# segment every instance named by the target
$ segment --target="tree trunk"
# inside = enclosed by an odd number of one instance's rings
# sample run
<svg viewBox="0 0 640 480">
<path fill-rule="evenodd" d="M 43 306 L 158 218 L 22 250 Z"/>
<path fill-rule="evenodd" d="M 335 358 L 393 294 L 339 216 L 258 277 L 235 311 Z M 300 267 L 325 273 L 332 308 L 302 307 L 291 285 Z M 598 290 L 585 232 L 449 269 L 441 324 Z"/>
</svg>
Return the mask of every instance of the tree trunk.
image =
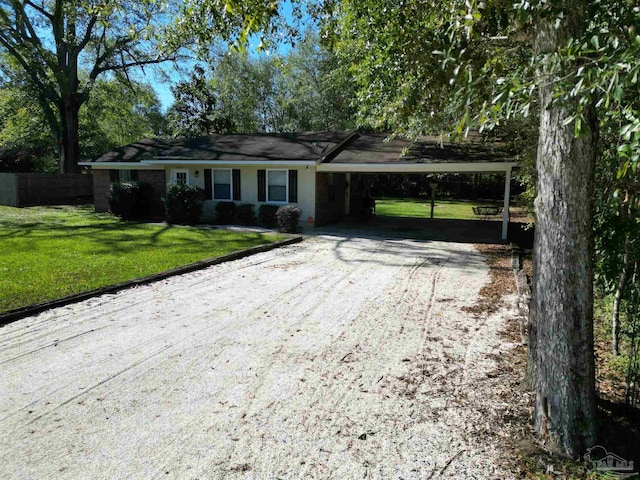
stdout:
<svg viewBox="0 0 640 480">
<path fill-rule="evenodd" d="M 627 234 L 625 241 L 624 248 L 624 254 L 622 268 L 616 287 L 612 312 L 612 346 L 613 352 L 617 355 L 619 355 L 620 321 L 619 323 L 620 307 L 624 290 L 628 277 L 630 262 L 630 239 Z"/>
<path fill-rule="evenodd" d="M 536 231 L 534 250 L 534 276 L 530 315 L 531 319 L 530 359 L 532 363 L 536 396 L 535 413 L 535 430 L 555 448 L 574 458 L 582 454 L 596 442 L 595 375 L 593 337 L 592 195 L 594 179 L 596 124 L 592 111 L 585 113 L 592 131 L 575 138 L 573 124 L 563 125 L 570 113 L 567 109 L 551 105 L 553 80 L 546 76 L 549 67 L 542 64 L 539 92 L 541 109 L 537 163 L 537 196 L 535 201 Z M 556 51 L 573 32 L 570 17 L 566 25 L 554 30 L 553 18 L 539 20 L 536 47 L 540 53 Z"/>
<path fill-rule="evenodd" d="M 70 94 L 63 97 L 59 106 L 61 123 L 60 173 L 78 173 L 80 170 L 78 163 L 80 160 L 79 135 L 79 111 L 82 102 L 79 95 Z"/>
</svg>

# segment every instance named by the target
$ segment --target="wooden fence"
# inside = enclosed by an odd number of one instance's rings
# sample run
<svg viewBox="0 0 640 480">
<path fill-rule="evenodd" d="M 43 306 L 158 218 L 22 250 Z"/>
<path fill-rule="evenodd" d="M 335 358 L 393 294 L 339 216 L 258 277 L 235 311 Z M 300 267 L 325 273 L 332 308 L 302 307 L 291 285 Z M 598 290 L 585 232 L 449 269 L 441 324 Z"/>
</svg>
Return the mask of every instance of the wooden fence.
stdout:
<svg viewBox="0 0 640 480">
<path fill-rule="evenodd" d="M 67 174 L 63 175 L 20 173 L 0 173 L 0 204 L 17 207 L 41 205 L 91 203 L 93 196 L 91 174 Z"/>
</svg>

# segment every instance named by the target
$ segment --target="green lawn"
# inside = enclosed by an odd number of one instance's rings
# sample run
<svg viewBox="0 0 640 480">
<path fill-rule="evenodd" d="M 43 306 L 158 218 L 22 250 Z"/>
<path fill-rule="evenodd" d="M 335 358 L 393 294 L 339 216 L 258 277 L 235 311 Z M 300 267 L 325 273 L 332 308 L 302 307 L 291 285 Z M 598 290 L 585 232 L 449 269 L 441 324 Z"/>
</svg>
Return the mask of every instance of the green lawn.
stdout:
<svg viewBox="0 0 640 480">
<path fill-rule="evenodd" d="M 124 222 L 108 214 L 95 214 L 92 207 L 49 207 L 17 208 L 0 206 L 0 312 L 9 310 L 145 276 L 196 261 L 222 255 L 245 248 L 266 244 L 284 238 L 276 234 L 243 233 L 215 230 Z"/>
<path fill-rule="evenodd" d="M 430 218 L 430 200 L 425 199 L 376 198 L 376 215 L 385 216 L 392 216 L 418 218 Z M 478 205 L 491 205 L 502 206 L 502 202 L 477 202 L 454 200 L 436 200 L 434 208 L 434 218 L 439 219 L 484 219 L 473 213 L 472 207 Z M 502 215 L 491 217 L 492 218 L 501 218 Z"/>
</svg>

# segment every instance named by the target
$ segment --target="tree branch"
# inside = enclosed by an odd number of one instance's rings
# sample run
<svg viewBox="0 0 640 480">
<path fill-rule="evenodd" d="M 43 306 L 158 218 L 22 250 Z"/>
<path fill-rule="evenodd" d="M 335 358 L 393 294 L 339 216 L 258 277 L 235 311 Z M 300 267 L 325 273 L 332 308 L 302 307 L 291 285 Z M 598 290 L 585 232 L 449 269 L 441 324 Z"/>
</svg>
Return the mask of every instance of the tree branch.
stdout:
<svg viewBox="0 0 640 480">
<path fill-rule="evenodd" d="M 74 50 L 74 55 L 77 57 L 81 51 L 85 48 L 91 39 L 91 35 L 98 18 L 97 15 L 93 15 L 90 20 L 88 24 L 83 38 Z"/>
<path fill-rule="evenodd" d="M 41 7 L 35 4 L 29 0 L 27 0 L 24 4 L 29 6 L 44 16 L 51 21 L 53 20 L 53 15 L 48 12 Z"/>
<path fill-rule="evenodd" d="M 38 100 L 53 133 L 59 136 L 60 128 L 57 121 L 57 117 L 51 108 L 50 102 L 58 102 L 60 98 L 56 91 L 45 84 L 41 81 L 38 73 L 44 76 L 44 72 L 34 70 L 27 61 L 4 37 L 0 36 L 0 43 L 21 65 L 31 80 L 38 93 Z"/>
<path fill-rule="evenodd" d="M 18 28 L 22 27 L 21 30 L 23 34 L 23 38 L 28 40 L 32 43 L 38 47 L 41 47 L 41 43 L 39 38 L 36 33 L 31 21 L 25 11 L 23 6 L 19 0 L 11 0 L 14 10 L 16 14 L 16 27 Z M 26 30 L 23 29 L 26 27 Z"/>
<path fill-rule="evenodd" d="M 103 53 L 97 56 L 90 74 L 90 78 L 92 81 L 96 79 L 99 74 L 110 69 L 100 66 L 112 55 L 119 49 L 123 48 L 132 40 L 128 37 L 117 37 L 110 47 L 105 44 L 104 40 L 106 36 L 106 26 L 103 30 L 101 41 L 98 46 L 104 45 L 105 49 Z"/>
<path fill-rule="evenodd" d="M 147 65 L 151 65 L 158 64 L 173 60 L 173 57 L 167 56 L 169 57 L 162 57 L 153 59 L 133 61 L 117 65 L 106 66 L 98 69 L 96 76 L 107 71 L 112 71 L 125 70 L 129 68 L 136 67 L 142 67 Z"/>
</svg>

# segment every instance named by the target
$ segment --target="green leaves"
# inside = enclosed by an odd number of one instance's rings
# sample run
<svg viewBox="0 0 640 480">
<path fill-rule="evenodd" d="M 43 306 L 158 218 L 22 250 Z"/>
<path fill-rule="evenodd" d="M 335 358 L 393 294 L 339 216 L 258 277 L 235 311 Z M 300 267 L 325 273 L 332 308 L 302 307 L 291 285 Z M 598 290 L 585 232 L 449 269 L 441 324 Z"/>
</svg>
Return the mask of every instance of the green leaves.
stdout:
<svg viewBox="0 0 640 480">
<path fill-rule="evenodd" d="M 236 53 L 224 56 L 214 67 L 206 88 L 216 93 L 221 111 L 232 120 L 235 132 L 244 133 L 260 131 L 273 132 L 282 132 L 320 130 L 345 130 L 353 127 L 351 101 L 353 97 L 353 90 L 348 73 L 335 56 L 319 45 L 317 37 L 312 32 L 286 56 L 269 56 L 249 57 Z"/>
<path fill-rule="evenodd" d="M 221 39 L 233 46 L 234 50 L 245 54 L 248 41 L 255 36 L 261 37 L 261 48 L 266 49 L 272 37 L 277 37 L 276 33 L 288 32 L 291 37 L 295 36 L 294 29 L 287 24 L 279 13 L 280 0 L 187 0 L 181 5 L 173 23 L 170 28 L 170 38 L 172 43 L 182 45 L 191 44 L 198 55 L 203 59 L 209 55 L 211 47 Z"/>
<path fill-rule="evenodd" d="M 167 133 L 166 120 L 160 109 L 160 104 L 153 89 L 150 85 L 134 82 L 125 83 L 126 81 L 112 80 L 98 80 L 93 89 L 91 96 L 80 112 L 80 141 L 83 157 L 92 158 L 109 150 L 146 138 L 161 136 Z"/>
<path fill-rule="evenodd" d="M 220 108 L 218 99 L 215 93 L 209 86 L 202 67 L 196 65 L 189 81 L 181 82 L 171 88 L 176 101 L 167 113 L 174 135 L 178 137 L 195 137 L 221 133 L 230 133 L 234 127 L 233 123 L 229 117 L 224 114 Z"/>
</svg>

